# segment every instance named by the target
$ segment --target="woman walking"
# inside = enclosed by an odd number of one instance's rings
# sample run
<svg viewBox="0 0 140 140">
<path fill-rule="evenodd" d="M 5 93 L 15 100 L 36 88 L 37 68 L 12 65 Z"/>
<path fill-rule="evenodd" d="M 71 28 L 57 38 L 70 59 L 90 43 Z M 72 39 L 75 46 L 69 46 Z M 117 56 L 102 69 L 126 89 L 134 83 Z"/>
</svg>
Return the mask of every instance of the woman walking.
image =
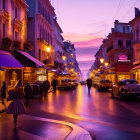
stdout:
<svg viewBox="0 0 140 140">
<path fill-rule="evenodd" d="M 6 84 L 4 80 L 3 83 L 3 84 L 1 88 L 1 93 L 2 103 L 6 108 L 5 102 L 4 104 L 4 100 L 6 97 Z"/>
<path fill-rule="evenodd" d="M 12 101 L 8 107 L 6 112 L 9 114 L 13 114 L 14 122 L 14 129 L 16 129 L 17 123 L 18 114 L 19 115 L 25 113 L 25 108 L 23 103 L 22 100 L 24 96 L 24 93 L 21 81 L 19 81 L 17 85 L 16 85 L 14 89 L 9 90 L 8 94 L 10 95 L 7 97 L 7 101 Z"/>
</svg>

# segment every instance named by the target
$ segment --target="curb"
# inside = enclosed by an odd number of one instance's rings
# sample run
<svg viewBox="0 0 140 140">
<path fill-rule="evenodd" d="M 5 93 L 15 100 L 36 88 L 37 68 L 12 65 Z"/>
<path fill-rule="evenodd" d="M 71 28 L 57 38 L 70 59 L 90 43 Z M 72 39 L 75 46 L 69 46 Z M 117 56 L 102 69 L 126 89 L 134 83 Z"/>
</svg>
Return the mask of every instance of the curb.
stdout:
<svg viewBox="0 0 140 140">
<path fill-rule="evenodd" d="M 29 118 L 37 120 L 47 121 L 48 122 L 61 124 L 66 125 L 72 128 L 72 132 L 64 139 L 67 140 L 92 140 L 92 137 L 91 137 L 89 132 L 86 130 L 74 124 L 67 122 L 56 120 L 44 118 L 42 118 L 30 115 L 22 115 L 24 119 L 25 118 L 27 117 L 29 120 Z"/>
</svg>

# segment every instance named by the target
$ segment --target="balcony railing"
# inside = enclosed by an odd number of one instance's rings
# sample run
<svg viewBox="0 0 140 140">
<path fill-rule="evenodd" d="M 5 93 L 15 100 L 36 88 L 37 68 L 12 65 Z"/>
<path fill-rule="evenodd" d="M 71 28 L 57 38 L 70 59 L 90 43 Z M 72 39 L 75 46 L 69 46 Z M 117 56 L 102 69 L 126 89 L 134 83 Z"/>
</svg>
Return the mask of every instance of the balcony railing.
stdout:
<svg viewBox="0 0 140 140">
<path fill-rule="evenodd" d="M 1 10 L 0 11 L 0 17 L 6 19 L 4 20 L 9 20 L 9 13 L 7 12 L 3 9 Z"/>
</svg>

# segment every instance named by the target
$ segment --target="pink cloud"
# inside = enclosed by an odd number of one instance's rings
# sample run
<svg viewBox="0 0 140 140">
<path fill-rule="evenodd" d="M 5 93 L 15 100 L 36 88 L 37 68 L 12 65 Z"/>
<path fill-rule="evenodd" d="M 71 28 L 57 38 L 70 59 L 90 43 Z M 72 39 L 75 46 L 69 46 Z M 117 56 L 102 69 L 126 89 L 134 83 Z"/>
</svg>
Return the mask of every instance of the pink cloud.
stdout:
<svg viewBox="0 0 140 140">
<path fill-rule="evenodd" d="M 87 62 L 85 61 L 90 62 L 88 61 L 92 62 L 96 59 L 92 56 L 93 57 L 85 56 L 79 56 L 78 58 L 77 56 L 77 61 L 80 62 Z"/>
<path fill-rule="evenodd" d="M 79 34 L 71 33 L 67 33 L 63 35 L 65 39 L 65 40 L 69 40 L 73 43 L 74 43 L 76 48 L 79 47 L 88 47 L 91 46 L 89 47 L 94 46 L 96 47 L 101 45 L 103 38 L 92 33 L 93 34 Z"/>
<path fill-rule="evenodd" d="M 88 68 L 82 67 L 84 68 L 79 68 L 83 71 L 88 71 L 90 69 Z"/>
<path fill-rule="evenodd" d="M 82 41 L 74 42 L 75 46 L 78 47 L 91 47 L 89 46 L 97 47 L 101 45 L 103 39 L 101 38 L 94 38 L 96 39 L 92 39 L 87 41 Z"/>
</svg>

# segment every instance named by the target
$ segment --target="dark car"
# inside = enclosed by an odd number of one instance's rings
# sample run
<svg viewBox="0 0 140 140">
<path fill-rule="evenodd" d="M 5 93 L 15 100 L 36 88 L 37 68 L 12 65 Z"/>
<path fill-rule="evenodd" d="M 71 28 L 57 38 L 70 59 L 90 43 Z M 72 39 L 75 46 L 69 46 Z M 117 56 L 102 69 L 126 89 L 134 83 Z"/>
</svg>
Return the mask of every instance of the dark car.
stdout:
<svg viewBox="0 0 140 140">
<path fill-rule="evenodd" d="M 81 86 L 82 85 L 86 85 L 86 81 L 80 81 Z"/>
<path fill-rule="evenodd" d="M 139 82 L 134 79 L 125 79 L 127 80 L 122 80 L 120 81 L 116 84 L 112 86 L 111 95 L 112 97 L 116 96 L 114 97 L 118 97 L 122 98 L 130 96 L 136 96 L 134 97 L 139 96 L 140 96 L 140 84 L 137 83 Z"/>
<path fill-rule="evenodd" d="M 101 79 L 97 85 L 98 90 L 100 91 L 105 90 L 109 90 L 112 86 L 112 81 L 105 79 L 102 80 Z"/>
</svg>

